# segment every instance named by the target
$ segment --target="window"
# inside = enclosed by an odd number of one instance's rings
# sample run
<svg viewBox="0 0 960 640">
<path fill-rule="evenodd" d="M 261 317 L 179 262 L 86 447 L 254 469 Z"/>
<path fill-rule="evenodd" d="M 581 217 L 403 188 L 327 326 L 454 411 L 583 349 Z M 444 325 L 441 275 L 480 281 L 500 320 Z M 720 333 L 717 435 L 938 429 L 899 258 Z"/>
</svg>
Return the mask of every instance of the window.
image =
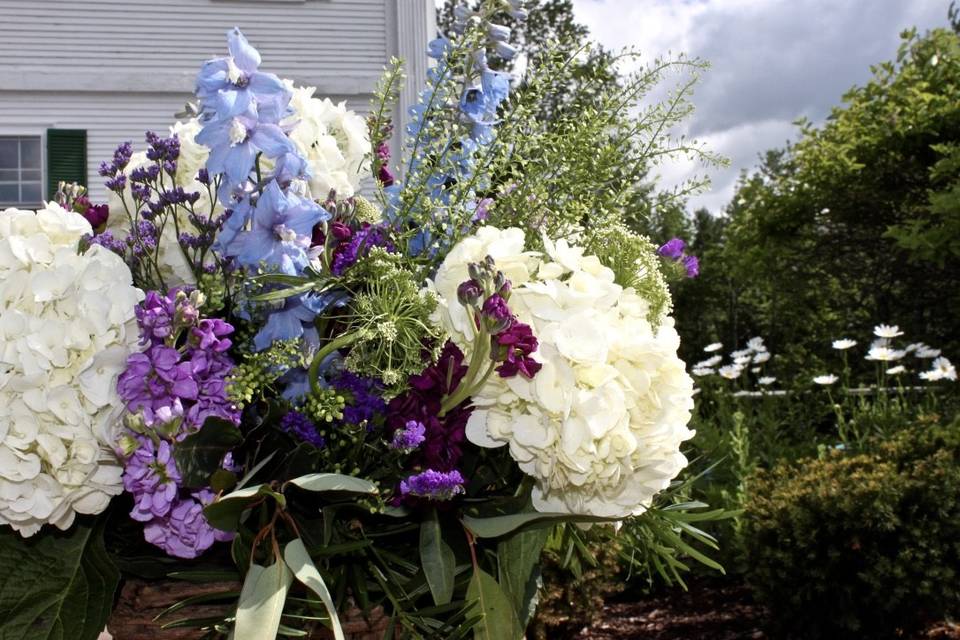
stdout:
<svg viewBox="0 0 960 640">
<path fill-rule="evenodd" d="M 0 206 L 22 205 L 35 206 L 41 204 L 43 198 L 42 155 L 42 143 L 41 136 L 0 136 Z"/>
</svg>

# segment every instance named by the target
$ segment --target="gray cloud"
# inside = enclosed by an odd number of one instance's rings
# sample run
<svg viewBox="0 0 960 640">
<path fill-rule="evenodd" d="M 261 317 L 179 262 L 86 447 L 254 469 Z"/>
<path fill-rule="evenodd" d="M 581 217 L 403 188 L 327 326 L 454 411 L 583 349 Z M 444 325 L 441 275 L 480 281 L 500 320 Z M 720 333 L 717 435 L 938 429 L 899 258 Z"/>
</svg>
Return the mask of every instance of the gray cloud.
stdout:
<svg viewBox="0 0 960 640">
<path fill-rule="evenodd" d="M 691 206 L 706 206 L 717 213 L 730 199 L 739 170 L 755 166 L 758 154 L 793 137 L 791 122 L 802 116 L 821 122 L 847 89 L 870 78 L 869 65 L 894 58 L 902 29 L 914 26 L 924 29 L 945 25 L 948 0 L 645 0 L 574 0 L 578 18 L 589 26 L 594 37 L 608 47 L 635 46 L 652 57 L 671 50 L 707 59 L 712 65 L 693 96 L 697 110 L 685 132 L 703 140 L 732 161 L 728 169 L 709 172 L 715 184 L 711 192 L 692 199 Z M 698 171 L 693 166 L 664 167 L 661 172 L 666 181 L 683 179 Z"/>
</svg>

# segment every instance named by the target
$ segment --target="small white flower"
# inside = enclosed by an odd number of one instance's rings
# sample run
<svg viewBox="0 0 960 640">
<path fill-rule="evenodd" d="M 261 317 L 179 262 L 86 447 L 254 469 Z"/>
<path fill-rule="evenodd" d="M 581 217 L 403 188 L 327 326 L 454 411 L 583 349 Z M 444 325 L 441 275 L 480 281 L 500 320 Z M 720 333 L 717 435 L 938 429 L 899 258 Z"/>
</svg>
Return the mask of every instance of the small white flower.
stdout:
<svg viewBox="0 0 960 640">
<path fill-rule="evenodd" d="M 749 349 L 743 349 L 739 350 L 736 350 L 729 355 L 735 360 L 741 358 L 748 357 L 752 355 L 752 351 Z"/>
<path fill-rule="evenodd" d="M 751 372 L 755 374 L 759 374 L 761 371 L 762 370 L 761 367 L 754 367 L 750 369 Z"/>
<path fill-rule="evenodd" d="M 905 367 L 902 365 L 898 365 L 893 367 L 886 370 L 886 375 L 897 375 L 901 374 L 905 372 Z"/>
<path fill-rule="evenodd" d="M 941 354 L 941 349 L 935 349 L 924 344 L 921 344 L 916 350 L 915 355 L 917 358 L 924 359 L 930 359 L 939 357 Z"/>
<path fill-rule="evenodd" d="M 732 380 L 737 379 L 741 374 L 743 370 L 740 366 L 734 365 L 726 365 L 718 370 L 719 375 L 727 379 Z"/>
<path fill-rule="evenodd" d="M 891 339 L 904 335 L 897 325 L 889 325 L 881 324 L 874 327 L 874 335 L 881 338 Z"/>
<path fill-rule="evenodd" d="M 753 358 L 753 363 L 757 364 L 761 364 L 767 362 L 771 358 L 771 354 L 766 351 L 755 354 Z"/>
<path fill-rule="evenodd" d="M 869 351 L 865 359 L 873 361 L 887 362 L 899 360 L 906 356 L 906 352 L 903 350 L 898 350 L 885 346 L 873 346 Z"/>
<path fill-rule="evenodd" d="M 739 355 L 734 358 L 734 363 L 742 367 L 751 362 L 752 358 L 750 355 Z"/>
<path fill-rule="evenodd" d="M 767 349 L 764 343 L 763 338 L 758 336 L 750 339 L 747 343 L 747 348 L 755 352 L 765 352 Z"/>
<path fill-rule="evenodd" d="M 938 357 L 932 364 L 932 369 L 928 371 L 919 374 L 922 379 L 930 381 L 946 380 L 957 381 L 957 373 L 953 364 L 945 357 Z"/>
<path fill-rule="evenodd" d="M 813 382 L 818 385 L 828 386 L 833 384 L 837 382 L 838 378 L 836 375 L 830 374 L 825 375 L 821 375 L 813 378 Z"/>
<path fill-rule="evenodd" d="M 845 339 L 834 340 L 832 343 L 832 348 L 839 350 L 846 350 L 851 348 L 857 345 L 857 340 L 848 339 L 844 338 Z"/>
<path fill-rule="evenodd" d="M 770 376 L 764 376 L 757 380 L 758 384 L 765 386 L 768 386 L 776 381 L 776 377 Z"/>
<path fill-rule="evenodd" d="M 691 372 L 693 376 L 702 377 L 715 374 L 715 370 L 711 368 L 707 367 L 694 367 Z"/>
<path fill-rule="evenodd" d="M 719 342 L 715 342 L 710 344 L 703 348 L 703 352 L 711 353 L 722 349 L 723 345 Z"/>
<path fill-rule="evenodd" d="M 722 356 L 718 355 L 715 355 L 694 365 L 695 368 L 706 368 L 713 367 L 719 364 L 722 360 Z"/>
</svg>

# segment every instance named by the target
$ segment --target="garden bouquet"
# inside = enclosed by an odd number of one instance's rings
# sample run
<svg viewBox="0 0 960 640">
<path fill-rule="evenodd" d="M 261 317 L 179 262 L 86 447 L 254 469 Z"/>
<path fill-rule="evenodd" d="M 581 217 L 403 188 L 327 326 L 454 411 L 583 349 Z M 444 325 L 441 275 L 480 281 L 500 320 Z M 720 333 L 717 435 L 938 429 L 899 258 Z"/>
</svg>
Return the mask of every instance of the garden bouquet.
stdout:
<svg viewBox="0 0 960 640">
<path fill-rule="evenodd" d="M 584 211 L 584 194 L 568 198 L 550 185 L 570 165 L 528 156 L 535 147 L 552 158 L 550 132 L 534 131 L 531 110 L 511 101 L 511 77 L 495 64 L 517 54 L 497 16 L 524 17 L 518 4 L 493 2 L 477 12 L 460 11 L 454 37 L 431 41 L 429 79 L 401 136 L 403 157 L 390 161 L 391 102 L 402 77 L 396 64 L 389 67 L 367 119 L 261 68 L 261 56 L 236 28 L 228 33 L 228 55 L 204 62 L 197 78 L 196 107 L 166 135 L 148 133 L 143 151 L 125 142 L 100 169 L 112 196 L 108 205 L 94 205 L 77 186 L 66 185 L 42 210 L 0 212 L 0 522 L 5 528 L 0 558 L 8 585 L 0 590 L 0 609 L 14 605 L 4 637 L 96 638 L 111 608 L 119 576 L 112 560 L 142 568 L 145 545 L 170 558 L 162 566 L 183 576 L 233 576 L 243 588 L 214 596 L 237 603 L 221 618 L 178 621 L 211 637 L 245 639 L 303 635 L 318 620 L 338 639 L 345 637 L 337 611 L 381 607 L 390 621 L 388 636 L 520 638 L 536 606 L 539 552 L 556 523 L 617 523 L 645 511 L 687 463 L 679 447 L 690 436 L 693 384 L 680 360 L 661 257 L 650 241 L 627 230 L 616 205 Z"/>
</svg>

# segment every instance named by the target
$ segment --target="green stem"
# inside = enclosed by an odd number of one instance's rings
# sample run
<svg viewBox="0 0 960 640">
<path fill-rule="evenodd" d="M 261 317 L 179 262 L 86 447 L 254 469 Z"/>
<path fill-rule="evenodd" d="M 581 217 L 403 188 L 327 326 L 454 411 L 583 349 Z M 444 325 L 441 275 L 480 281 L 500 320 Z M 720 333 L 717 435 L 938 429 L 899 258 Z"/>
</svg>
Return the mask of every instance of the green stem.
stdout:
<svg viewBox="0 0 960 640">
<path fill-rule="evenodd" d="M 322 362 L 327 356 L 337 350 L 350 345 L 360 337 L 360 332 L 356 332 L 343 334 L 332 340 L 319 350 L 317 352 L 311 362 L 308 372 L 308 379 L 310 384 L 311 390 L 314 394 L 319 394 L 322 390 L 319 384 L 319 369 Z"/>
</svg>

